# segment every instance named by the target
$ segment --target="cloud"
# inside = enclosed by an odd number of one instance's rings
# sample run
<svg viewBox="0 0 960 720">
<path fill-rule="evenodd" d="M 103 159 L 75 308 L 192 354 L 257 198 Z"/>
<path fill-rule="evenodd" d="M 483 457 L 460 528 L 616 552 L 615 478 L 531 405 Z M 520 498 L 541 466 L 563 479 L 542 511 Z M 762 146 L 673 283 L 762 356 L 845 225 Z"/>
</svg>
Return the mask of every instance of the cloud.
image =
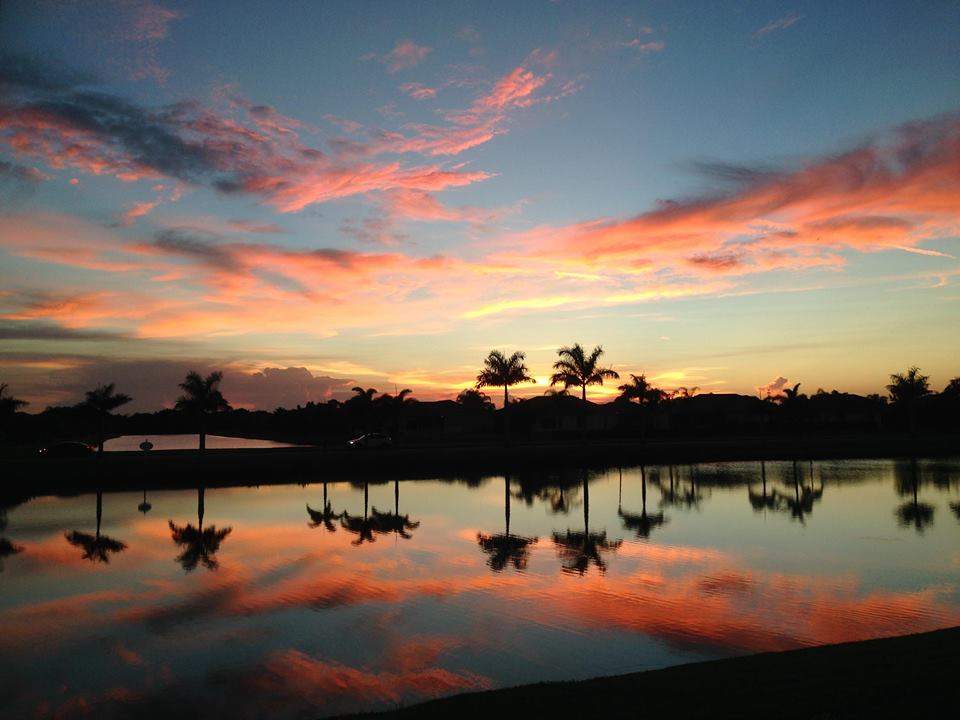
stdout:
<svg viewBox="0 0 960 720">
<path fill-rule="evenodd" d="M 757 394 L 761 397 L 769 397 L 779 395 L 788 384 L 788 378 L 781 376 L 779 376 L 765 385 L 757 387 Z"/>
<path fill-rule="evenodd" d="M 429 47 L 418 45 L 410 39 L 399 41 L 391 51 L 383 55 L 368 54 L 360 58 L 366 60 L 376 60 L 385 65 L 388 72 L 392 74 L 414 67 L 424 60 L 431 51 Z"/>
<path fill-rule="evenodd" d="M 799 21 L 803 16 L 795 12 L 792 12 L 782 17 L 772 21 L 763 26 L 752 33 L 753 39 L 758 39 L 771 33 L 787 29 Z"/>
<path fill-rule="evenodd" d="M 40 159 L 52 168 L 73 167 L 95 175 L 109 174 L 126 181 L 169 178 L 188 184 L 205 185 L 228 194 L 249 193 L 285 212 L 295 212 L 313 203 L 395 188 L 438 190 L 462 186 L 488 178 L 488 173 L 438 165 L 410 166 L 394 161 L 381 163 L 336 159 L 301 142 L 297 123 L 269 107 L 242 102 L 232 93 L 227 98 L 229 112 L 218 113 L 191 100 L 150 110 L 107 93 L 91 91 L 26 59 L 0 57 L 0 83 L 6 90 L 0 102 L 0 137 L 18 154 Z M 397 152 L 418 152 L 413 145 Z"/>
<path fill-rule="evenodd" d="M 424 100 L 436 98 L 438 91 L 436 88 L 426 86 L 421 83 L 412 82 L 405 83 L 400 86 L 401 91 L 413 98 L 417 100 Z"/>
<path fill-rule="evenodd" d="M 124 338 L 124 334 L 106 331 L 70 328 L 48 323 L 20 322 L 0 321 L 0 340 L 68 340 L 91 341 L 115 340 Z"/>
<path fill-rule="evenodd" d="M 605 271 L 612 274 L 698 271 L 733 275 L 810 267 L 839 267 L 844 261 L 840 251 L 876 252 L 888 249 L 916 248 L 922 242 L 956 236 L 960 227 L 960 115 L 950 114 L 904 125 L 889 134 L 874 138 L 851 150 L 811 161 L 797 168 L 777 171 L 713 165 L 708 172 L 733 184 L 733 189 L 690 199 L 663 201 L 651 210 L 627 219 L 600 219 L 563 227 L 542 227 L 508 238 L 514 249 L 499 258 L 507 262 L 535 261 L 580 271 Z"/>
</svg>

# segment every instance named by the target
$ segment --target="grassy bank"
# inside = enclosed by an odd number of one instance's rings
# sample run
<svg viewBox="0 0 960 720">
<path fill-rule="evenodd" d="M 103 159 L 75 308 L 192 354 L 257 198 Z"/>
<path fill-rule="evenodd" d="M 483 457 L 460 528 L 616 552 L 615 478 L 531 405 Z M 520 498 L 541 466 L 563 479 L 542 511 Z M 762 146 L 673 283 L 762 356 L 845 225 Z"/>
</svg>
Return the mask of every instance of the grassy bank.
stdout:
<svg viewBox="0 0 960 720">
<path fill-rule="evenodd" d="M 929 435 L 918 437 L 888 434 L 818 437 L 773 436 L 661 441 L 609 441 L 521 443 L 506 447 L 502 443 L 407 446 L 373 450 L 327 449 L 316 447 L 264 449 L 208 450 L 202 458 L 196 451 L 130 452 L 107 453 L 103 458 L 57 459 L 32 456 L 0 459 L 0 474 L 4 479 L 0 493 L 41 494 L 90 490 L 157 489 L 195 486 L 202 482 L 208 486 L 251 485 L 349 479 L 369 477 L 408 478 L 512 472 L 560 468 L 647 464 L 680 464 L 732 460 L 770 460 L 948 456 L 960 453 L 960 439 L 953 435 Z"/>
<path fill-rule="evenodd" d="M 547 683 L 479 693 L 471 693 L 433 701 L 392 712 L 351 717 L 400 718 L 604 718 L 786 718 L 954 718 L 960 698 L 957 672 L 960 667 L 960 627 L 923 634 L 736 658 L 579 682 Z"/>
</svg>

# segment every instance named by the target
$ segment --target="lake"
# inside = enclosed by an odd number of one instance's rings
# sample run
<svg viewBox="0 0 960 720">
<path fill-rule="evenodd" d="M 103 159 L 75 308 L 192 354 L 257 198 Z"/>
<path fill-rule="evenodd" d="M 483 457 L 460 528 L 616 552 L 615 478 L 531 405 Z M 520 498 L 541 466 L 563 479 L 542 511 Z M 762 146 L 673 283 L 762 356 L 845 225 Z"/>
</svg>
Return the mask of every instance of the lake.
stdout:
<svg viewBox="0 0 960 720">
<path fill-rule="evenodd" d="M 113 718 L 165 712 L 181 717 L 310 718 L 357 710 L 385 708 L 467 690 L 622 673 L 742 654 L 917 632 L 960 624 L 960 460 L 731 463 L 449 478 L 369 484 L 336 480 L 308 484 L 38 498 L 4 510 L 0 535 L 0 693 L 6 718 L 44 716 Z"/>
<path fill-rule="evenodd" d="M 146 440 L 154 444 L 153 451 L 168 450 L 185 450 L 198 448 L 200 437 L 196 434 L 181 434 L 159 435 L 127 435 L 109 439 L 104 444 L 104 451 L 140 451 L 140 444 Z M 267 440 L 221 436 L 208 434 L 206 438 L 206 448 L 211 449 L 236 449 L 296 447 L 292 444 Z"/>
</svg>

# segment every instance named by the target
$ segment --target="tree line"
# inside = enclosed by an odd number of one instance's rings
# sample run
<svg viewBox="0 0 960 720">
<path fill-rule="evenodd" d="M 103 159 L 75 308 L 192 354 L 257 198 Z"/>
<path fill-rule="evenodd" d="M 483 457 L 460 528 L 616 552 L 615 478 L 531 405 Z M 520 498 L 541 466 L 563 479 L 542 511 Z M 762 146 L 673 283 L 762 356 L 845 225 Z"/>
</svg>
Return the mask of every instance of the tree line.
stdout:
<svg viewBox="0 0 960 720">
<path fill-rule="evenodd" d="M 835 391 L 828 393 L 822 389 L 809 396 L 800 391 L 800 382 L 762 401 L 775 407 L 788 424 L 800 422 L 810 408 L 833 399 L 854 398 L 869 401 L 879 414 L 889 405 L 901 414 L 911 432 L 917 432 L 918 419 L 925 402 L 934 397 L 960 405 L 960 377 L 952 378 L 940 393 L 933 392 L 928 377 L 915 366 L 904 372 L 891 374 L 885 395 L 875 394 L 860 398 Z M 331 400 L 324 404 L 311 402 L 294 410 L 278 408 L 272 413 L 287 430 L 294 430 L 299 415 L 323 415 L 318 410 L 323 407 L 335 411 L 337 418 L 325 417 L 351 430 L 389 429 L 400 435 L 402 414 L 415 400 L 409 387 L 391 394 L 356 386 L 347 401 Z M 463 390 L 456 398 L 457 404 L 466 410 L 477 412 L 494 412 L 494 403 L 484 390 L 490 388 L 502 389 L 502 426 L 504 434 L 509 439 L 512 407 L 522 401 L 510 395 L 510 389 L 518 385 L 536 383 L 522 350 L 509 354 L 493 349 L 487 355 L 472 387 Z M 579 399 L 582 410 L 586 413 L 588 388 L 621 379 L 618 372 L 600 363 L 605 350 L 599 345 L 588 351 L 579 343 L 559 348 L 545 395 Z M 234 409 L 219 390 L 224 373 L 217 371 L 205 376 L 191 371 L 179 385 L 181 393 L 174 406 L 175 417 L 151 425 L 161 432 L 170 427 L 183 428 L 186 422 L 199 437 L 199 450 L 204 451 L 210 416 Z M 44 412 L 62 418 L 65 425 L 92 420 L 94 426 L 84 434 L 96 434 L 98 452 L 102 453 L 109 426 L 114 423 L 114 412 L 133 400 L 130 396 L 117 390 L 114 383 L 100 385 L 87 392 L 82 402 L 70 408 L 49 408 Z M 672 391 L 656 387 L 642 374 L 630 374 L 630 380 L 618 386 L 619 394 L 614 402 L 639 408 L 641 437 L 646 434 L 647 417 L 653 412 L 697 397 L 698 387 L 679 387 Z M 28 403 L 11 395 L 5 383 L 0 385 L 0 411 L 5 429 Z M 158 432 L 145 420 L 134 428 L 147 427 L 146 432 Z M 166 416 L 171 411 L 160 411 L 146 417 Z"/>
</svg>

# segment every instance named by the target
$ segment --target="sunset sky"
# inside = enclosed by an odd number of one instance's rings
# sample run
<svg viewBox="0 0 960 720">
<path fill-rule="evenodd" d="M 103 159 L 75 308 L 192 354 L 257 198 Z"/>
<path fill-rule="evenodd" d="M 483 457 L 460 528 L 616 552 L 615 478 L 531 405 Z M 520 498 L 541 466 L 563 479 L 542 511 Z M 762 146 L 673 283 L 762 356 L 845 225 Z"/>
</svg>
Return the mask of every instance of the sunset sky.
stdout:
<svg viewBox="0 0 960 720">
<path fill-rule="evenodd" d="M 133 411 L 170 405 L 185 370 L 225 369 L 224 394 L 238 406 L 268 408 L 348 395 L 351 386 L 412 387 L 419 398 L 451 397 L 471 384 L 489 349 L 524 350 L 538 383 L 519 394 L 540 394 L 560 344 L 604 344 L 607 362 L 623 374 L 644 372 L 661 387 L 752 393 L 775 380 L 859 392 L 879 392 L 889 373 L 919 364 L 937 389 L 960 372 L 960 8 L 957 2 L 636 3 L 555 1 L 414 3 L 76 2 L 5 0 L 0 7 L 0 377 L 32 410 L 78 400 L 91 385 L 109 380 L 134 397 Z M 609 387 L 590 392 L 597 401 L 617 391 Z"/>
</svg>

